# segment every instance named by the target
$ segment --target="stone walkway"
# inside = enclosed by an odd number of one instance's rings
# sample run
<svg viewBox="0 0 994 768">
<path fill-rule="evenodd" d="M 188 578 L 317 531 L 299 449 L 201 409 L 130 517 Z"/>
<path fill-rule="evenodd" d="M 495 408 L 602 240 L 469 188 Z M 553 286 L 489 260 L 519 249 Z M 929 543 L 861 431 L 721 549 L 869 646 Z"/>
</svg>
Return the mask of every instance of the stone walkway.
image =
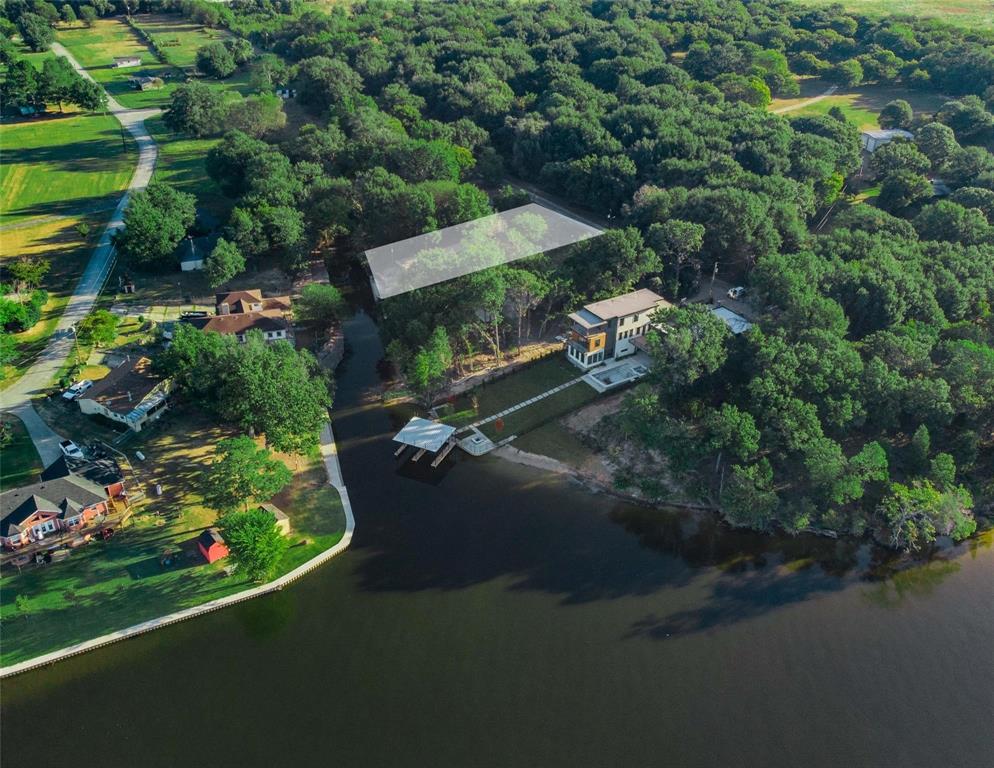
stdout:
<svg viewBox="0 0 994 768">
<path fill-rule="evenodd" d="M 159 110 L 134 110 L 125 108 L 108 95 L 108 109 L 136 140 L 139 151 L 138 162 L 128 188 L 119 201 L 46 347 L 31 367 L 13 384 L 0 394 L 0 410 L 12 413 L 23 421 L 45 467 L 54 462 L 61 454 L 59 446 L 60 436 L 39 417 L 30 401 L 49 387 L 60 371 L 73 347 L 73 328 L 90 313 L 113 265 L 115 253 L 112 240 L 114 234 L 123 224 L 123 216 L 132 192 L 143 190 L 151 180 L 158 154 L 157 146 L 145 127 L 144 119 L 159 114 Z M 57 55 L 66 58 L 80 75 L 92 81 L 91 77 L 61 44 L 53 42 L 51 49 Z"/>
<path fill-rule="evenodd" d="M 580 376 L 567 382 L 508 408 L 493 415 L 468 425 L 465 429 L 473 429 L 496 420 L 521 409 L 560 392 L 584 380 L 585 376 Z"/>
</svg>

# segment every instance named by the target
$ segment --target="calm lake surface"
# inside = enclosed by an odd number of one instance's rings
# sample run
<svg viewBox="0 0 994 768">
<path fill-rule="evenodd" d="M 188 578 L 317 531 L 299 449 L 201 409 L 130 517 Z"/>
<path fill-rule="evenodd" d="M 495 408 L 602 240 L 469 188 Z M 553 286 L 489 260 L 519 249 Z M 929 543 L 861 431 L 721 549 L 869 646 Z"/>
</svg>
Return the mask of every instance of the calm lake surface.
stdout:
<svg viewBox="0 0 994 768">
<path fill-rule="evenodd" d="M 994 764 L 994 557 L 988 539 L 945 552 L 928 564 L 888 577 L 883 555 L 863 543 L 781 539 L 732 533 L 713 521 L 647 510 L 591 493 L 563 479 L 493 459 L 460 459 L 436 473 L 396 468 L 390 442 L 400 417 L 378 404 L 376 364 L 382 353 L 373 323 L 362 314 L 346 326 L 352 353 L 339 370 L 335 428 L 358 525 L 353 548 L 287 590 L 3 682 L 2 761 L 4 768 L 51 766 L 529 766 L 683 766 L 975 768 Z"/>
</svg>

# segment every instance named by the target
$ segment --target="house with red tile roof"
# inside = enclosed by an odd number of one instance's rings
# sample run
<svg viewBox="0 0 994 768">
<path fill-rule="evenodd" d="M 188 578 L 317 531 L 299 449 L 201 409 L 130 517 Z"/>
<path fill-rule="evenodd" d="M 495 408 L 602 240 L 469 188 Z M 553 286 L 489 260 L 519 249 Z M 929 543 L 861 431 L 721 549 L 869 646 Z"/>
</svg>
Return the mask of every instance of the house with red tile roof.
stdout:
<svg viewBox="0 0 994 768">
<path fill-rule="evenodd" d="M 248 333 L 254 330 L 260 332 L 267 342 L 293 339 L 291 302 L 289 296 L 263 297 L 259 289 L 215 294 L 215 316 L 182 318 L 186 322 L 201 330 L 235 336 L 240 342 L 244 342 Z"/>
</svg>

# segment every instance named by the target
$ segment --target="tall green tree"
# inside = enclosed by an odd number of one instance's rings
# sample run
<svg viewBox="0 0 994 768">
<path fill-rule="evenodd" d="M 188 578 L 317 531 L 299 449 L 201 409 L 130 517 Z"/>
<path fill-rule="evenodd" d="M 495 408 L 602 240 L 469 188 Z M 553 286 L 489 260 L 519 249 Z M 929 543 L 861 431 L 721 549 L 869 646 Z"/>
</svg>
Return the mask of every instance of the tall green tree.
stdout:
<svg viewBox="0 0 994 768">
<path fill-rule="evenodd" d="M 144 190 L 132 195 L 124 215 L 125 230 L 118 235 L 115 242 L 121 253 L 134 264 L 144 268 L 161 269 L 174 265 L 175 248 L 195 221 L 195 199 L 193 195 L 181 192 L 162 182 L 153 182 Z"/>
<path fill-rule="evenodd" d="M 295 314 L 298 321 L 323 328 L 328 328 L 335 322 L 341 319 L 346 309 L 346 303 L 340 291 L 333 285 L 313 283 L 302 287 L 300 298 L 295 301 Z"/>
<path fill-rule="evenodd" d="M 77 335 L 80 341 L 85 344 L 92 344 L 98 347 L 104 347 L 113 343 L 117 335 L 117 331 L 120 324 L 120 317 L 105 309 L 99 309 L 94 311 L 81 321 L 77 329 Z"/>
<path fill-rule="evenodd" d="M 288 546 L 288 542 L 276 526 L 275 517 L 265 509 L 258 508 L 249 511 L 228 513 L 218 520 L 218 526 L 230 552 L 230 556 L 240 570 L 253 580 L 259 582 L 265 581 L 273 576 Z"/>
<path fill-rule="evenodd" d="M 220 238 L 204 263 L 204 271 L 210 286 L 215 289 L 223 285 L 244 271 L 246 266 L 245 259 L 236 245 Z"/>
<path fill-rule="evenodd" d="M 675 391 L 693 384 L 703 377 L 713 374 L 724 364 L 728 354 L 727 345 L 731 335 L 727 325 L 704 305 L 695 304 L 682 308 L 669 308 L 656 313 L 653 319 L 662 327 L 663 331 L 649 331 L 650 350 L 656 365 L 656 374 L 666 390 Z"/>
<path fill-rule="evenodd" d="M 203 493 L 205 502 L 209 507 L 224 512 L 239 510 L 248 511 L 253 504 L 267 501 L 282 490 L 292 480 L 292 474 L 283 462 L 273 457 L 267 448 L 257 446 L 254 440 L 246 435 L 222 440 L 216 445 L 214 459 L 203 474 Z"/>
<path fill-rule="evenodd" d="M 976 530 L 977 525 L 972 513 L 973 500 L 969 492 L 961 486 L 945 491 L 938 490 L 929 480 L 920 480 L 907 485 L 897 483 L 891 484 L 890 493 L 880 503 L 878 510 L 890 544 L 897 548 L 912 550 L 918 550 L 931 543 L 940 535 L 947 535 L 957 542 L 969 536 Z"/>
<path fill-rule="evenodd" d="M 440 391 L 442 391 L 447 383 L 447 375 L 453 363 L 453 354 L 448 335 L 443 327 L 439 326 L 434 331 L 426 344 L 415 353 L 407 366 L 406 377 L 409 384 L 420 396 L 425 407 L 430 407 Z"/>
<path fill-rule="evenodd" d="M 195 137 L 203 137 L 215 134 L 221 130 L 226 112 L 224 97 L 222 93 L 206 84 L 198 81 L 192 81 L 179 86 L 173 93 L 170 105 L 163 114 L 164 123 L 175 131 Z"/>
</svg>

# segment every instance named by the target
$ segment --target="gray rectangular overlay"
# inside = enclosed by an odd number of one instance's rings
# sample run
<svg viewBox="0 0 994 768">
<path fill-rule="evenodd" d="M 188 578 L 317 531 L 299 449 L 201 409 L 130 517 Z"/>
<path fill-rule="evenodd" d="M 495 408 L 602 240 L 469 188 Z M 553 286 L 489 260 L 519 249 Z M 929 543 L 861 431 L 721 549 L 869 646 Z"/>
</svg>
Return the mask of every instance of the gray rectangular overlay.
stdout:
<svg viewBox="0 0 994 768">
<path fill-rule="evenodd" d="M 598 236 L 603 231 L 534 203 L 368 250 L 366 254 L 378 298 L 382 299 L 441 282 Z"/>
</svg>

